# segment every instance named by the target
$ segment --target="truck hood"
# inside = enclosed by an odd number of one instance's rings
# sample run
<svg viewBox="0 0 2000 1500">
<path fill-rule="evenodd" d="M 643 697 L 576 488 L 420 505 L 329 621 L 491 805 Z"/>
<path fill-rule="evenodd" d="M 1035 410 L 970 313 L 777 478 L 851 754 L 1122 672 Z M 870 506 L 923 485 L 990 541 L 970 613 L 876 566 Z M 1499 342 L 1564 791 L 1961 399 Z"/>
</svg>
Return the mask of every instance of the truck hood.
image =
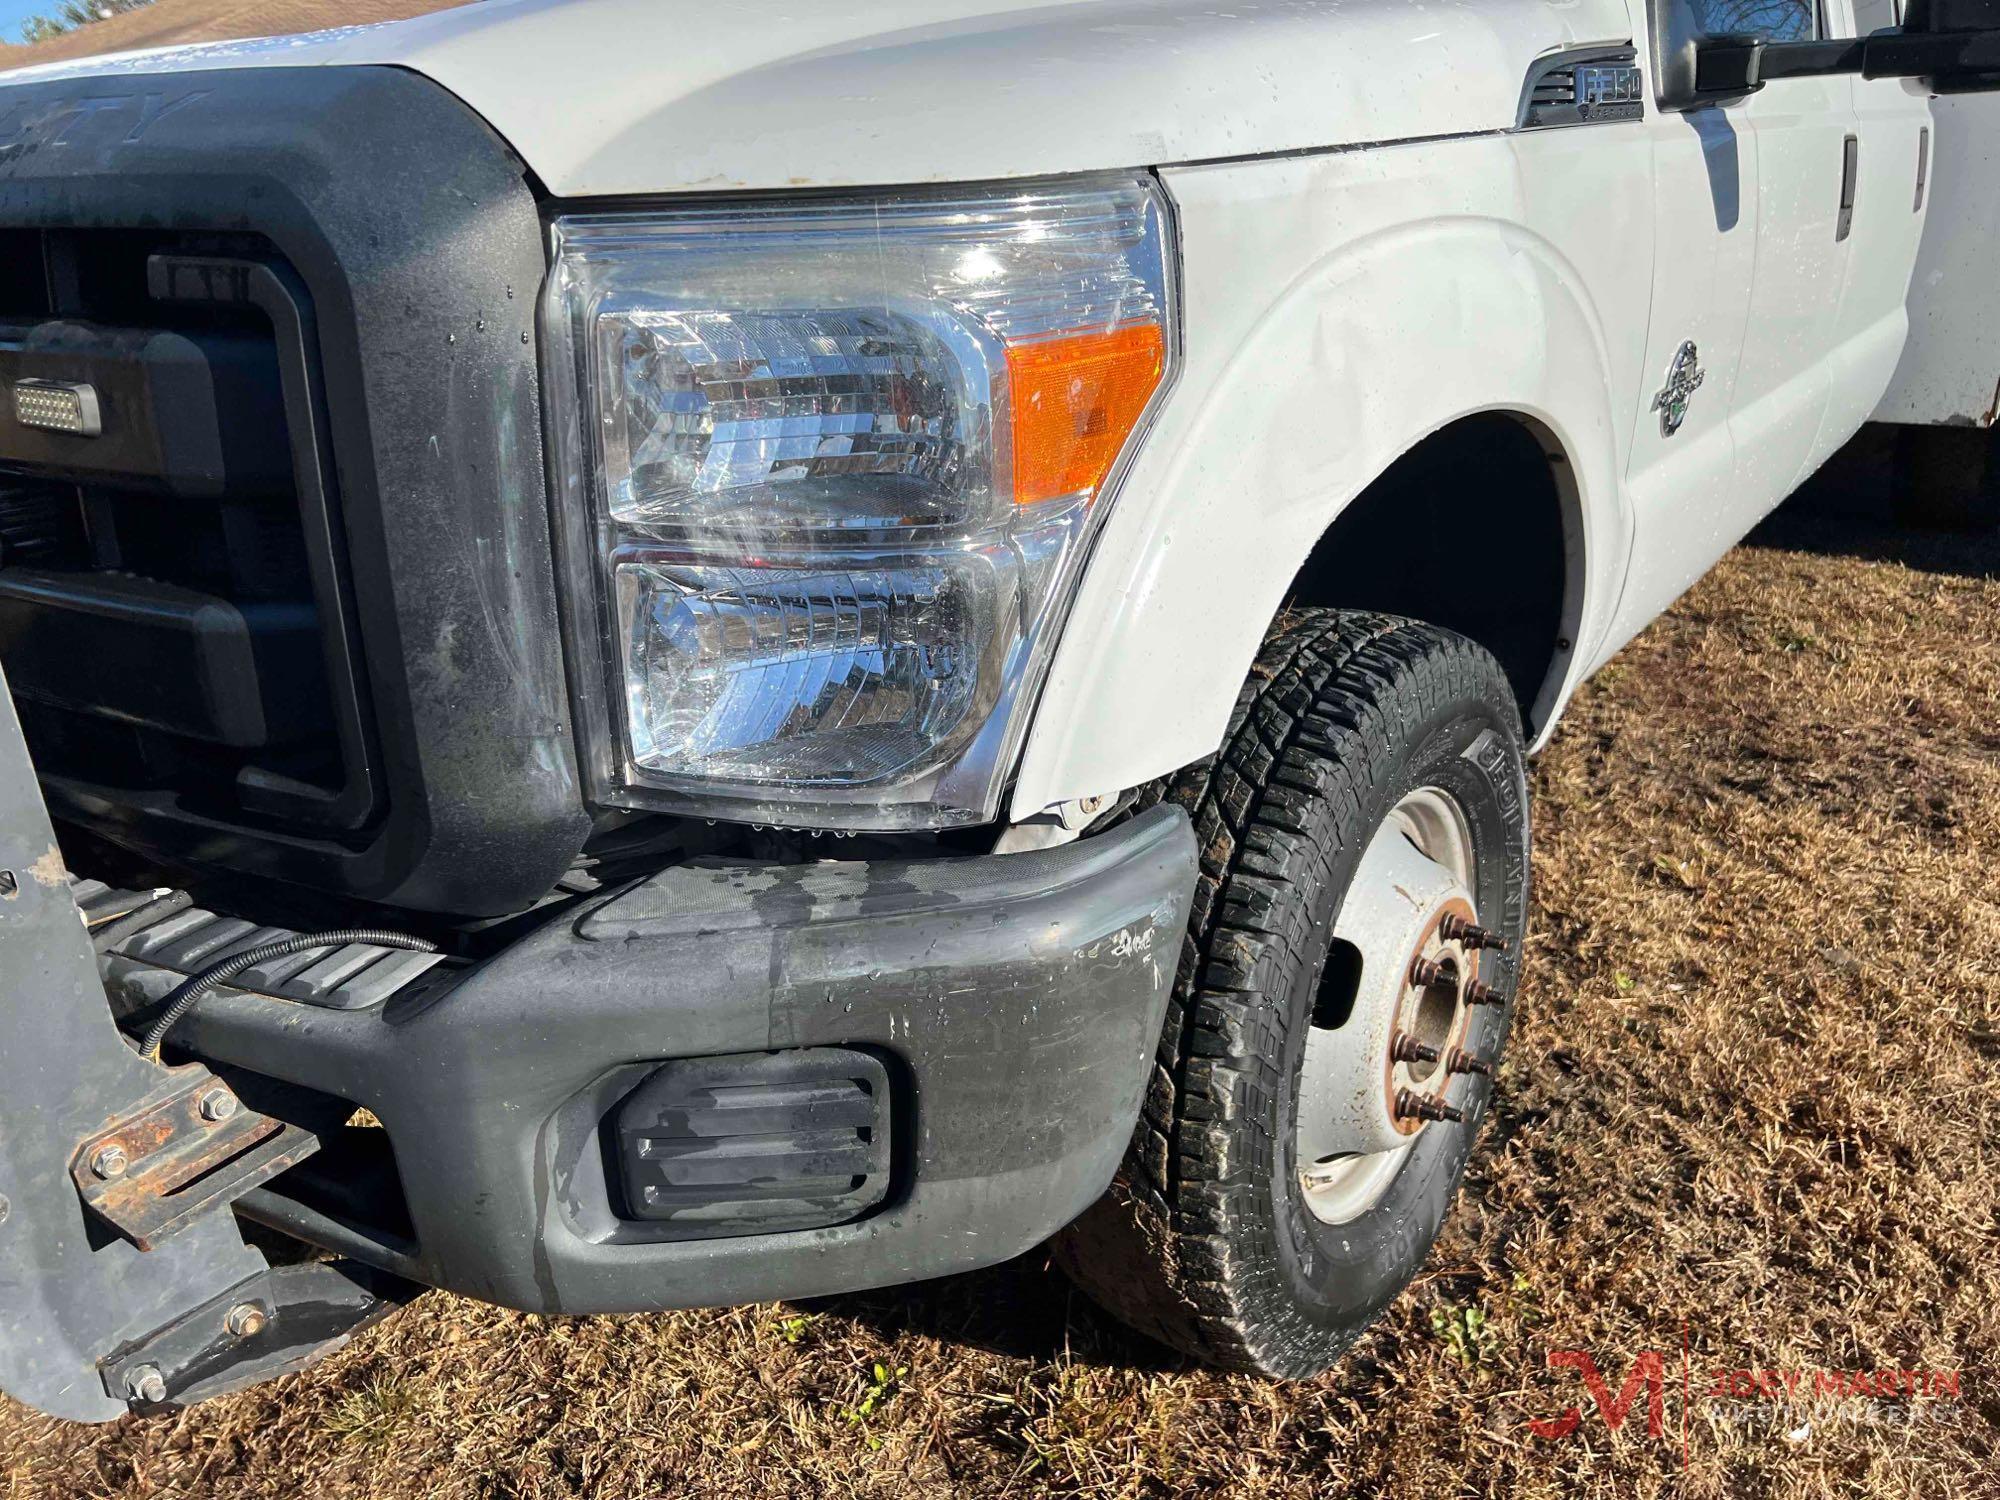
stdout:
<svg viewBox="0 0 2000 1500">
<path fill-rule="evenodd" d="M 218 68 L 391 64 L 426 74 L 480 112 L 518 151 L 549 192 L 561 197 L 961 181 L 1209 160 L 1501 130 L 1514 125 L 1530 61 L 1561 47 L 1631 39 L 1624 0 L 1233 0 L 709 0 L 486 0 L 414 20 L 298 36 L 165 49 L 17 70 L 4 83 L 121 73 L 182 74 Z"/>
</svg>

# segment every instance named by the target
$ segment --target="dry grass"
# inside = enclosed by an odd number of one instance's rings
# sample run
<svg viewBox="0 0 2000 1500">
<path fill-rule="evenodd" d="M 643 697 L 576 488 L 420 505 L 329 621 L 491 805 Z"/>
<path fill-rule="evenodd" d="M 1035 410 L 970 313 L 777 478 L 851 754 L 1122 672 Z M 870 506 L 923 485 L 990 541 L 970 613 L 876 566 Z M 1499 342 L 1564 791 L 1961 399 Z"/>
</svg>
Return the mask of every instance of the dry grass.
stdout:
<svg viewBox="0 0 2000 1500">
<path fill-rule="evenodd" d="M 385 22 L 453 7 L 468 0 L 155 0 L 155 4 L 110 18 L 33 46 L 0 44 L 0 69 L 109 53 L 203 41 L 282 35 L 330 27 Z M 47 11 L 56 10 L 55 0 L 48 0 Z"/>
<path fill-rule="evenodd" d="M 985 1274 L 816 1305 L 598 1320 L 529 1318 L 434 1294 L 311 1372 L 172 1419 L 76 1428 L 0 1408 L 9 1495 L 894 1495 L 916 1488 L 998 1495 L 2000 1495 L 1995 1139 L 2000 1133 L 2000 917 L 1990 868 L 2000 845 L 2000 548 L 1785 513 L 1634 644 L 1583 693 L 1538 769 L 1538 908 L 1523 1018 L 1459 1216 L 1422 1277 L 1340 1370 L 1295 1386 L 1213 1376 L 1118 1330 L 1036 1255 Z M 1744 1406 L 1683 1397 L 1679 1353 L 1685 1326 L 1696 1370 L 1792 1366 L 1962 1370 L 1959 1402 L 1800 1402 L 1772 1429 L 1744 1424 Z M 1645 1435 L 1643 1406 L 1614 1438 L 1593 1414 L 1575 1439 L 1547 1442 L 1522 1425 L 1581 1396 L 1546 1351 L 1594 1349 L 1616 1389 L 1632 1356 L 1648 1346 L 1672 1351 L 1665 1436 Z"/>
</svg>

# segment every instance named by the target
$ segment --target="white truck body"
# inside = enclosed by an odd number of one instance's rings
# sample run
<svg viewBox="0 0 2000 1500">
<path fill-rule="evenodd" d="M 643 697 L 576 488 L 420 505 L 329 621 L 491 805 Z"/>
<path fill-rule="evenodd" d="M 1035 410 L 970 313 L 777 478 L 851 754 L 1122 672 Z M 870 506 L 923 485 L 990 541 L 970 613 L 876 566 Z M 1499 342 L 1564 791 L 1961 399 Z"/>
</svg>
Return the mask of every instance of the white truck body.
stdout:
<svg viewBox="0 0 2000 1500">
<path fill-rule="evenodd" d="M 1993 428 L 2000 405 L 2000 277 L 1996 274 L 1992 250 L 2000 237 L 2000 109 L 1990 95 L 1977 94 L 1935 99 L 1932 103 L 1934 146 L 1926 225 L 1909 297 L 1910 333 L 1897 369 L 1873 419 L 1892 424 Z"/>
<path fill-rule="evenodd" d="M 1787 79 L 1729 107 L 1564 128 L 1522 128 L 1523 86 L 1538 59 L 1599 44 L 1647 45 L 1645 0 L 1427 6 L 1382 0 L 1216 6 L 1171 0 L 1047 6 L 976 1 L 666 8 L 640 0 L 493 0 L 413 21 L 300 37 L 193 47 L 23 71 L 21 79 L 119 70 L 173 76 L 214 68 L 395 63 L 427 75 L 477 108 L 560 198 L 814 189 L 996 179 L 1138 165 L 1157 167 L 1177 206 L 1183 243 L 1185 366 L 1099 540 L 1043 695 L 1012 799 L 1013 816 L 1144 781 L 1211 751 L 1260 636 L 1314 544 L 1374 477 L 1427 434 L 1473 412 L 1512 411 L 1538 425 L 1571 479 L 1564 648 L 1533 704 L 1531 732 L 1544 738 L 1573 688 L 1699 576 L 1878 408 L 1905 347 L 1911 274 L 1926 214 L 1913 206 L 1921 137 L 1934 123 L 1926 92 L 1900 80 Z M 1682 344 L 1693 341 L 1704 377 L 1685 427 L 1668 436 L 1652 406 Z M 1857 136 L 1861 174 L 1850 234 L 1836 238 L 1843 140 Z M 1858 34 L 1851 0 L 1828 0 L 1828 35 Z M 1953 171 L 1931 193 L 1980 193 L 1977 173 Z"/>
</svg>

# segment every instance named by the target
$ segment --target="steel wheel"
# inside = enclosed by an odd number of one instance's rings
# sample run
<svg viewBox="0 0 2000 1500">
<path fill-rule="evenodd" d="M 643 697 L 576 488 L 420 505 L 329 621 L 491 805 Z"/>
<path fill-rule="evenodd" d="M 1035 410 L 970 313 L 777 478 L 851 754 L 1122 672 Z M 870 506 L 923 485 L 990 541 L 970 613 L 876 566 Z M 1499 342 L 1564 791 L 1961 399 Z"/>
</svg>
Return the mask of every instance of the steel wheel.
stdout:
<svg viewBox="0 0 2000 1500">
<path fill-rule="evenodd" d="M 1298 1169 L 1306 1207 L 1324 1224 L 1346 1223 L 1376 1206 L 1425 1128 L 1455 1124 L 1463 1109 L 1451 1097 L 1457 1077 L 1479 1066 L 1463 1047 L 1478 970 L 1480 942 L 1472 843 L 1464 813 L 1445 790 L 1428 786 L 1409 793 L 1384 819 L 1360 861 L 1334 930 L 1335 951 L 1351 961 L 1330 964 L 1303 1058 L 1296 1129 Z"/>
</svg>

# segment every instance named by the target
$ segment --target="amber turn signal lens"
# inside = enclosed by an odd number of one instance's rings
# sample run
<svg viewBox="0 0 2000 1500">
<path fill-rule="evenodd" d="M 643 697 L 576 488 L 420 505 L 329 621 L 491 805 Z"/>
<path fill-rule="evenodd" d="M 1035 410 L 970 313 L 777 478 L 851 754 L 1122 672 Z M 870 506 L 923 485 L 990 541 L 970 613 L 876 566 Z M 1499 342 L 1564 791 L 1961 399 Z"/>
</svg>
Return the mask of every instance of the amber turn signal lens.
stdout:
<svg viewBox="0 0 2000 1500">
<path fill-rule="evenodd" d="M 1164 330 L 1156 323 L 1140 323 L 1109 330 L 1096 330 L 1008 348 L 1015 502 L 1024 506 L 1059 497 L 1093 493 L 1101 487 L 1159 383 L 1167 363 Z"/>
</svg>

